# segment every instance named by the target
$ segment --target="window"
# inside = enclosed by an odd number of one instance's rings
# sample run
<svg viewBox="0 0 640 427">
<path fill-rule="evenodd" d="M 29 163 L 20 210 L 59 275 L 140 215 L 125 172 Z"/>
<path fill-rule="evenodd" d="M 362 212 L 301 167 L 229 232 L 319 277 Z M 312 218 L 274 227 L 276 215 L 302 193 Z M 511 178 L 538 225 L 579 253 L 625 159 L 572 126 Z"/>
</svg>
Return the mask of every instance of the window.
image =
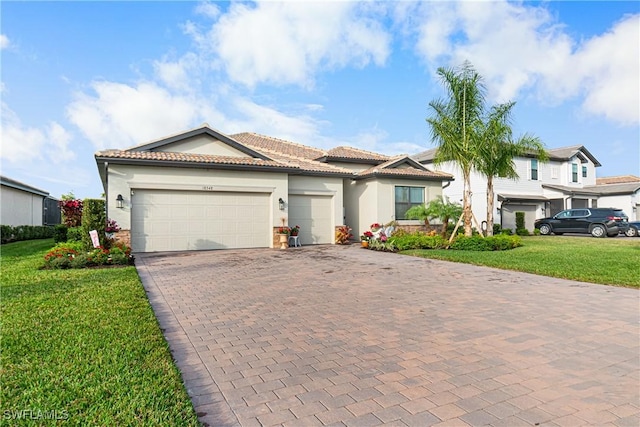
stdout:
<svg viewBox="0 0 640 427">
<path fill-rule="evenodd" d="M 578 167 L 577 163 L 573 163 L 572 166 L 572 181 L 573 183 L 577 183 L 578 181 Z"/>
<path fill-rule="evenodd" d="M 398 220 L 407 219 L 405 215 L 407 210 L 414 206 L 418 206 L 424 204 L 424 187 L 395 186 L 395 219 Z"/>
<path fill-rule="evenodd" d="M 531 159 L 531 180 L 538 180 L 538 160 L 536 159 Z"/>
<path fill-rule="evenodd" d="M 585 178 L 587 177 L 587 166 L 583 165 L 582 168 L 582 177 Z"/>
</svg>

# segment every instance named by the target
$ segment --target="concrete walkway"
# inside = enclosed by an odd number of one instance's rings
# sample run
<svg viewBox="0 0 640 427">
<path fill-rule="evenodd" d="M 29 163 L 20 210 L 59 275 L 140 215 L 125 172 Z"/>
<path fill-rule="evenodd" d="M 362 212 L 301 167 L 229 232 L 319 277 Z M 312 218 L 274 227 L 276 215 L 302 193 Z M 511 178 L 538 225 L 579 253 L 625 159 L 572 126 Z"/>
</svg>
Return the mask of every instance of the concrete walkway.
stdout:
<svg viewBox="0 0 640 427">
<path fill-rule="evenodd" d="M 640 296 L 639 291 L 364 250 L 354 245 L 306 247 L 286 250 L 246 250 L 142 254 L 136 260 L 138 271 L 201 421 L 210 426 L 311 426 L 320 425 L 351 426 L 481 426 L 640 426 Z"/>
</svg>

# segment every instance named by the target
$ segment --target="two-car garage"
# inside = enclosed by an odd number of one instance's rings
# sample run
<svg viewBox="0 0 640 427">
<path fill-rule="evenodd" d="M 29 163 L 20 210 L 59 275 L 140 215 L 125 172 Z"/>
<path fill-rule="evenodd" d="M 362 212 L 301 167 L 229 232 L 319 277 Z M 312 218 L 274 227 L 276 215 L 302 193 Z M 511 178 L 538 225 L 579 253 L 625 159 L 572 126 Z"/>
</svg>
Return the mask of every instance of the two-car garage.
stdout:
<svg viewBox="0 0 640 427">
<path fill-rule="evenodd" d="M 230 249 L 269 247 L 272 240 L 271 212 L 272 194 L 256 192 L 194 191 L 155 189 L 134 189 L 131 198 L 131 244 L 134 252 L 176 251 L 189 250 Z M 301 226 L 300 239 L 303 244 L 324 244 L 333 242 L 333 208 L 332 197 L 327 195 L 295 195 L 291 194 L 287 204 L 289 226 L 297 225 Z"/>
</svg>

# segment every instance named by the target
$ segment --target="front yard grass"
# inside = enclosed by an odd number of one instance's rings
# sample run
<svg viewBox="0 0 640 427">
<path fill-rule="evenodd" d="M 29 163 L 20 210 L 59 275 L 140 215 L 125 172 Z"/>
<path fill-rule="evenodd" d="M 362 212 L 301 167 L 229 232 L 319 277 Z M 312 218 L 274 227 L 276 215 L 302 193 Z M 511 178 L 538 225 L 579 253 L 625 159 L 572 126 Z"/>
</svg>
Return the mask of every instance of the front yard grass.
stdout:
<svg viewBox="0 0 640 427">
<path fill-rule="evenodd" d="M 554 236 L 531 236 L 522 238 L 523 246 L 512 250 L 484 252 L 445 250 L 409 250 L 400 253 L 414 256 L 487 266 L 573 280 L 619 286 L 640 288 L 640 238 L 631 238 L 621 237 L 600 239 L 588 237 Z"/>
<path fill-rule="evenodd" d="M 13 425 L 49 424 L 48 418 L 59 418 L 71 425 L 200 425 L 134 267 L 72 270 L 40 270 L 44 255 L 53 245 L 52 239 L 11 243 L 2 246 L 0 255 L 1 271 L 1 345 L 0 362 L 2 417 Z"/>
</svg>

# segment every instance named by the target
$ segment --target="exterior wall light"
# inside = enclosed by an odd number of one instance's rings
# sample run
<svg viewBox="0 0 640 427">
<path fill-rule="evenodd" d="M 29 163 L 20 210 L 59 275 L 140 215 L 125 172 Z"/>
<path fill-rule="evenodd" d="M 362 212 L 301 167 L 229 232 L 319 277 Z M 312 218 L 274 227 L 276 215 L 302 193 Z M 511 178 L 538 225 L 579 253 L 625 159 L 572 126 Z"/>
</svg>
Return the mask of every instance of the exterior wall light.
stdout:
<svg viewBox="0 0 640 427">
<path fill-rule="evenodd" d="M 120 209 L 122 209 L 124 206 L 124 200 L 122 195 L 120 194 L 118 194 L 116 198 L 116 207 Z"/>
<path fill-rule="evenodd" d="M 279 209 L 282 211 L 284 211 L 285 207 L 285 201 L 281 198 L 280 197 L 278 201 L 279 205 Z"/>
</svg>

